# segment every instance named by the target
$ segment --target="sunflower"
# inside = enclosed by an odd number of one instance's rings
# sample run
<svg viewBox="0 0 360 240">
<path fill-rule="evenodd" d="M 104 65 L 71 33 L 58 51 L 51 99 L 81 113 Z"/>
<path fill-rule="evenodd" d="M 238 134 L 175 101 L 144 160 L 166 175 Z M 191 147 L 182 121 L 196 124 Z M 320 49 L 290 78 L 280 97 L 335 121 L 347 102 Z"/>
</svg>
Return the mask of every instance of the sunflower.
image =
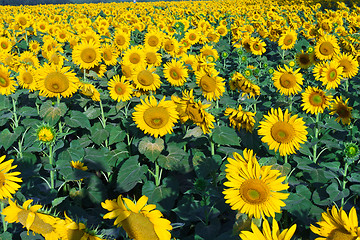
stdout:
<svg viewBox="0 0 360 240">
<path fill-rule="evenodd" d="M 296 115 L 291 116 L 287 109 L 283 114 L 282 109 L 272 109 L 265 117 L 265 121 L 261 121 L 259 127 L 258 134 L 263 136 L 261 140 L 268 144 L 270 150 L 278 151 L 282 157 L 283 156 L 294 154 L 300 148 L 300 144 L 304 143 L 307 139 L 306 137 L 307 133 L 305 124 L 303 120 Z"/>
<path fill-rule="evenodd" d="M 9 95 L 14 92 L 16 91 L 15 86 L 17 86 L 17 84 L 13 79 L 13 77 L 10 77 L 10 70 L 6 67 L 2 65 L 0 65 L 0 94 L 3 95 Z"/>
<path fill-rule="evenodd" d="M 156 138 L 163 136 L 168 133 L 172 133 L 173 129 L 172 129 L 179 118 L 178 113 L 176 110 L 176 105 L 171 101 L 165 101 L 165 96 L 158 103 L 154 96 L 145 97 L 145 101 L 141 99 L 141 104 L 136 105 L 134 109 L 133 115 L 133 119 L 139 129 L 140 129 L 146 134 L 148 133 Z"/>
<path fill-rule="evenodd" d="M 172 95 L 172 99 L 177 106 L 177 109 L 179 113 L 180 120 L 183 124 L 189 120 L 201 128 L 204 134 L 210 133 L 214 127 L 213 123 L 215 122 L 215 117 L 205 110 L 210 107 L 210 104 L 202 104 L 201 100 L 195 102 L 193 94 L 193 89 L 189 90 L 191 91 L 183 90 L 181 98 L 177 98 Z"/>
<path fill-rule="evenodd" d="M 21 224 L 27 229 L 28 233 L 30 230 L 36 233 L 40 234 L 47 240 L 61 239 L 61 224 L 58 224 L 59 219 L 47 214 L 38 211 L 44 206 L 40 205 L 36 205 L 30 206 L 33 201 L 32 199 L 25 201 L 22 206 L 19 206 L 16 201 L 14 202 L 9 198 L 9 206 L 3 209 L 2 213 L 5 217 L 5 221 L 12 223 L 16 222 Z"/>
<path fill-rule="evenodd" d="M 88 167 L 83 165 L 85 164 L 84 163 L 79 161 L 71 161 L 70 164 L 72 168 L 80 169 L 80 170 L 84 171 L 88 170 Z"/>
<path fill-rule="evenodd" d="M 259 163 L 253 158 L 246 163 L 243 161 L 232 162 L 228 164 L 226 172 L 227 172 L 226 176 L 227 180 L 223 185 L 230 188 L 223 190 L 225 202 L 229 204 L 232 210 L 247 214 L 251 218 L 253 217 L 258 218 L 267 216 L 275 217 L 275 213 L 280 213 L 280 208 L 286 205 L 282 200 L 287 199 L 289 193 L 278 192 L 289 188 L 288 184 L 281 183 L 286 179 L 286 175 L 281 177 L 281 172 L 278 170 L 271 170 L 272 166 L 264 166 L 260 167 Z"/>
<path fill-rule="evenodd" d="M 38 75 L 38 88 L 41 96 L 50 97 L 59 97 L 61 96 L 66 98 L 72 96 L 77 90 L 77 85 L 78 79 L 73 71 L 70 71 L 71 67 L 64 67 L 57 65 L 51 65 L 45 64 L 42 68 L 37 71 Z"/>
<path fill-rule="evenodd" d="M 132 96 L 133 88 L 131 84 L 127 81 L 125 76 L 122 76 L 120 79 L 119 75 L 115 75 L 108 83 L 108 89 L 110 92 L 110 97 L 114 100 L 119 102 L 122 101 L 126 101 L 130 100 Z"/>
<path fill-rule="evenodd" d="M 196 83 L 201 89 L 203 93 L 203 96 L 209 101 L 216 100 L 220 98 L 220 96 L 222 96 L 225 91 L 225 84 L 224 79 L 218 76 L 219 72 L 213 68 L 209 68 L 206 72 L 203 68 L 199 71 L 195 72 L 196 78 Z"/>
<path fill-rule="evenodd" d="M 117 30 L 115 33 L 113 43 L 114 41 L 115 46 L 121 51 L 127 50 L 130 44 L 130 34 L 120 30 Z"/>
<path fill-rule="evenodd" d="M 130 79 L 132 77 L 134 70 L 132 65 L 130 64 L 126 64 L 122 63 L 121 65 L 121 69 L 122 75 L 126 77 L 128 79 Z"/>
<path fill-rule="evenodd" d="M 63 231 L 63 240 L 76 240 L 74 239 L 83 240 L 102 240 L 101 238 L 95 235 L 95 231 L 86 228 L 85 224 L 76 222 L 70 218 L 68 217 L 66 213 L 64 213 L 65 217 L 65 220 L 63 220 L 63 226 L 64 224 Z"/>
<path fill-rule="evenodd" d="M 281 49 L 285 50 L 292 49 L 294 46 L 296 42 L 297 38 L 297 34 L 294 30 L 290 29 L 283 33 L 282 35 L 279 39 L 278 43 L 281 48 Z"/>
<path fill-rule="evenodd" d="M 32 92 L 37 90 L 37 75 L 36 70 L 32 67 L 28 67 L 27 69 L 23 66 L 18 69 L 19 75 L 17 78 L 18 83 L 22 88 L 29 89 L 31 93 Z"/>
<path fill-rule="evenodd" d="M 139 89 L 146 91 L 156 91 L 156 89 L 160 88 L 161 83 L 159 75 L 155 74 L 156 68 L 148 68 L 138 67 L 134 72 L 132 76 L 133 83 L 134 83 L 136 88 Z"/>
<path fill-rule="evenodd" d="M 291 240 L 291 239 L 294 234 L 296 230 L 297 225 L 296 224 L 292 225 L 289 229 L 284 229 L 281 233 L 279 227 L 279 226 L 276 220 L 274 218 L 272 221 L 272 232 L 268 221 L 264 218 L 262 231 L 261 233 L 259 229 L 252 221 L 251 226 L 251 228 L 252 232 L 248 231 L 242 231 L 239 235 L 239 236 L 242 240 L 265 239 L 287 240 Z"/>
<path fill-rule="evenodd" d="M 168 37 L 164 39 L 163 44 L 162 46 L 165 51 L 172 56 L 175 56 L 178 51 L 179 47 L 179 42 L 173 37 Z"/>
<path fill-rule="evenodd" d="M 343 100 L 341 95 L 340 97 L 336 97 L 332 103 L 330 107 L 330 114 L 332 115 L 336 113 L 338 116 L 336 119 L 337 122 L 341 122 L 340 121 L 345 125 L 345 124 L 349 125 L 351 121 L 352 115 L 351 116 L 352 107 L 349 107 L 348 104 L 347 105 L 349 99 L 346 99 L 345 102 Z"/>
<path fill-rule="evenodd" d="M 98 90 L 90 83 L 85 83 L 79 82 L 78 85 L 78 87 L 80 91 L 80 93 L 86 96 L 91 98 L 94 101 L 100 101 L 100 94 Z"/>
<path fill-rule="evenodd" d="M 135 68 L 137 68 L 141 67 L 145 65 L 145 56 L 142 47 L 138 46 L 133 46 L 129 49 L 125 51 L 123 58 L 122 56 L 122 63 L 125 65 L 130 65 Z"/>
<path fill-rule="evenodd" d="M 0 199 L 8 198 L 11 199 L 13 194 L 17 193 L 15 192 L 21 187 L 19 186 L 21 185 L 17 184 L 22 182 L 22 178 L 16 177 L 22 173 L 19 172 L 12 172 L 10 173 L 9 171 L 16 168 L 18 166 L 16 165 L 12 165 L 12 164 L 14 160 L 13 159 L 7 160 L 9 161 L 4 161 L 6 156 L 4 155 L 0 157 Z"/>
<path fill-rule="evenodd" d="M 198 70 L 198 62 L 196 58 L 197 57 L 191 54 L 183 54 L 182 57 L 182 59 L 185 65 L 183 66 L 186 68 L 191 72 L 194 72 L 197 68 Z"/>
<path fill-rule="evenodd" d="M 317 222 L 318 227 L 311 225 L 310 226 L 311 231 L 320 236 L 322 236 L 315 239 L 322 240 L 330 239 L 337 240 L 355 240 L 360 238 L 360 229 L 358 226 L 358 220 L 356 210 L 353 206 L 347 216 L 346 212 L 341 208 L 338 210 L 334 205 L 331 210 L 327 209 L 327 212 L 322 213 L 322 217 L 321 221 Z"/>
<path fill-rule="evenodd" d="M 163 37 L 164 33 L 160 31 L 157 30 L 153 31 L 146 32 L 144 42 L 145 47 L 149 47 L 155 49 L 160 49 L 161 45 L 162 45 Z"/>
<path fill-rule="evenodd" d="M 219 56 L 217 50 L 212 47 L 213 46 L 208 45 L 204 45 L 200 50 L 200 57 L 204 57 L 207 58 L 208 56 L 212 56 L 214 59 L 214 63 L 217 59 L 218 61 Z"/>
<path fill-rule="evenodd" d="M 317 63 L 312 70 L 314 78 L 319 81 L 320 81 L 320 78 L 321 80 L 323 70 L 325 69 L 326 63 L 325 61 L 320 61 L 322 62 Z"/>
<path fill-rule="evenodd" d="M 35 68 L 36 70 L 40 65 L 38 58 L 35 55 L 35 54 L 29 51 L 25 51 L 21 53 L 21 54 L 17 59 L 18 64 L 19 66 L 23 66 L 27 68 L 27 67 L 31 66 Z"/>
<path fill-rule="evenodd" d="M 317 58 L 321 60 L 328 60 L 332 59 L 333 56 L 338 54 L 340 50 L 340 48 L 337 42 L 336 36 L 327 34 L 328 35 L 325 35 L 318 40 L 315 46 L 315 53 Z"/>
<path fill-rule="evenodd" d="M 63 66 L 65 58 L 65 57 L 60 54 L 60 51 L 58 51 L 55 49 L 51 50 L 47 55 L 48 62 L 49 64 L 53 64 Z"/>
<path fill-rule="evenodd" d="M 253 98 L 260 95 L 260 87 L 255 84 L 248 79 L 244 77 L 241 73 L 237 72 L 235 72 L 232 76 L 230 81 L 229 82 L 230 89 L 233 90 L 242 91 L 242 96 L 248 95 L 248 97 Z"/>
<path fill-rule="evenodd" d="M 117 199 L 111 200 L 107 200 L 101 203 L 102 207 L 109 211 L 109 212 L 102 217 L 105 219 L 114 219 L 115 217 L 114 225 L 117 225 L 118 227 L 122 226 L 127 233 L 131 239 L 140 240 L 156 239 L 165 240 L 171 240 L 171 233 L 169 232 L 172 228 L 171 223 L 167 219 L 163 218 L 163 214 L 158 210 L 156 210 L 156 206 L 154 204 L 150 204 L 146 205 L 149 197 L 143 196 L 135 204 L 129 199 L 123 198 L 120 194 Z"/>
<path fill-rule="evenodd" d="M 329 107 L 332 96 L 328 96 L 325 92 L 317 87 L 314 87 L 308 86 L 305 91 L 302 95 L 302 99 L 303 103 L 300 105 L 303 107 L 303 111 L 306 111 L 306 113 L 311 112 L 311 114 L 314 114 L 323 113 L 325 109 Z"/>
<path fill-rule="evenodd" d="M 56 132 L 54 128 L 47 124 L 42 124 L 36 128 L 36 137 L 39 142 L 43 144 L 47 144 L 54 143 L 56 138 Z"/>
<path fill-rule="evenodd" d="M 339 66 L 339 62 L 335 61 L 331 61 L 327 63 L 326 63 L 322 69 L 320 81 L 322 81 L 322 85 L 325 85 L 327 90 L 330 89 L 335 89 L 338 87 L 343 76 L 343 67 L 341 67 Z"/>
<path fill-rule="evenodd" d="M 143 49 L 145 56 L 145 61 L 148 66 L 155 67 L 160 66 L 162 61 L 161 54 L 156 52 L 158 51 L 150 47 L 147 47 Z"/>
<path fill-rule="evenodd" d="M 344 78 L 351 78 L 358 74 L 358 69 L 359 65 L 358 63 L 353 56 L 350 55 L 345 53 L 344 53 L 337 55 L 334 60 L 339 63 L 339 67 L 343 67 L 343 71 L 342 73 Z"/>
<path fill-rule="evenodd" d="M 72 58 L 75 64 L 81 65 L 79 66 L 84 69 L 89 69 L 99 64 L 101 60 L 101 56 L 100 45 L 101 44 L 94 42 L 91 38 L 90 41 L 82 40 L 82 42 L 74 47 L 73 51 L 72 52 Z"/>
<path fill-rule="evenodd" d="M 119 53 L 117 49 L 113 46 L 109 44 L 104 44 L 101 48 L 101 55 L 103 59 L 105 64 L 109 66 L 110 65 L 116 65 L 117 63 L 117 58 L 119 57 Z"/>
<path fill-rule="evenodd" d="M 185 39 L 192 45 L 193 45 L 199 42 L 201 33 L 198 29 L 192 29 L 188 30 L 185 34 L 184 39 Z"/>
<path fill-rule="evenodd" d="M 10 52 L 13 45 L 12 41 L 9 39 L 5 37 L 0 37 L 0 51 L 3 53 L 1 54 L 5 53 Z"/>
<path fill-rule="evenodd" d="M 314 52 L 310 53 L 306 52 L 305 53 L 302 49 L 301 52 L 297 53 L 295 57 L 296 62 L 300 68 L 305 69 L 307 69 L 314 64 L 313 58 Z"/>
<path fill-rule="evenodd" d="M 233 158 L 228 157 L 227 160 L 228 162 L 229 163 L 224 166 L 226 167 L 225 172 L 227 176 L 232 174 L 233 172 L 237 172 L 241 167 L 242 166 L 241 164 L 247 165 L 248 163 L 253 164 L 257 161 L 256 156 L 256 155 L 252 149 L 249 149 L 245 148 L 242 153 L 242 155 L 236 152 L 233 152 Z"/>
<path fill-rule="evenodd" d="M 266 48 L 266 43 L 261 40 L 261 39 L 257 37 L 258 38 L 251 38 L 250 41 L 250 48 L 251 52 L 255 55 L 261 55 L 266 52 L 265 46 Z"/>
<path fill-rule="evenodd" d="M 274 82 L 274 86 L 279 90 L 281 94 L 289 96 L 297 93 L 302 90 L 301 86 L 303 83 L 303 78 L 301 73 L 299 73 L 300 69 L 300 68 L 294 71 L 293 69 L 285 65 L 285 69 L 278 66 L 278 70 L 274 72 L 272 79 Z"/>
<path fill-rule="evenodd" d="M 184 65 L 185 64 L 181 61 L 176 61 L 176 59 L 172 59 L 172 61 L 165 64 L 164 69 L 164 75 L 168 82 L 173 86 L 183 86 L 186 81 L 188 77 L 188 72 Z"/>
<path fill-rule="evenodd" d="M 239 105 L 237 110 L 232 108 L 226 108 L 225 112 L 224 113 L 225 116 L 229 116 L 230 126 L 232 126 L 234 129 L 237 128 L 239 132 L 241 128 L 245 129 L 247 131 L 252 132 L 253 128 L 254 128 L 255 120 L 254 118 L 256 113 L 254 113 L 247 111 L 243 110 L 241 105 Z"/>
</svg>

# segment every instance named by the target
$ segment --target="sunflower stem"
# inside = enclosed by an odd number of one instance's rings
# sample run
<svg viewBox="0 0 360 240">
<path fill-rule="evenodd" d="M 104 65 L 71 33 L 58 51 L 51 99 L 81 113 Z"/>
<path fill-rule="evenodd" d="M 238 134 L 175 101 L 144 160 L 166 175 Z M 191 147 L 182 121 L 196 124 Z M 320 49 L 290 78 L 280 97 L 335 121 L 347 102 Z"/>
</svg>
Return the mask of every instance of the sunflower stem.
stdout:
<svg viewBox="0 0 360 240">
<path fill-rule="evenodd" d="M 284 158 L 284 163 L 287 164 L 288 162 L 288 155 L 285 155 Z"/>
<path fill-rule="evenodd" d="M 314 139 L 317 140 L 318 138 L 319 130 L 318 126 L 319 118 L 320 114 L 318 112 L 316 115 L 315 128 L 315 132 Z M 313 147 L 313 162 L 316 163 L 317 161 L 317 145 L 316 143 Z"/>
<path fill-rule="evenodd" d="M 155 177 L 154 175 L 155 179 L 155 185 L 158 186 L 160 185 L 161 177 L 161 173 L 159 165 L 158 166 L 157 162 L 155 162 Z"/>
<path fill-rule="evenodd" d="M 53 144 L 49 144 L 49 152 L 48 159 L 49 157 L 49 162 L 52 168 L 50 172 L 50 183 L 51 189 L 54 189 L 55 182 L 55 178 L 54 177 L 55 173 L 53 167 L 54 167 L 53 156 Z"/>
<path fill-rule="evenodd" d="M 211 155 L 214 156 L 215 154 L 215 145 L 210 136 L 210 143 L 211 151 Z"/>
<path fill-rule="evenodd" d="M 3 226 L 3 232 L 6 232 L 7 230 L 7 222 L 5 220 L 5 215 L 1 214 L 2 224 Z M 2 213 L 3 210 L 5 206 L 4 200 L 3 202 L 2 200 L 0 204 L 1 212 Z"/>
<path fill-rule="evenodd" d="M 13 130 L 17 128 L 19 124 L 19 119 L 16 113 L 16 100 L 13 98 L 12 98 L 13 112 L 12 111 L 13 116 L 13 120 L 12 118 L 14 125 Z"/>
<path fill-rule="evenodd" d="M 348 168 L 348 163 L 349 162 L 345 161 L 344 171 L 343 175 L 342 190 L 343 192 L 345 189 L 346 183 L 347 183 L 346 179 Z M 341 207 L 345 206 L 344 205 L 344 196 L 341 200 Z"/>
</svg>

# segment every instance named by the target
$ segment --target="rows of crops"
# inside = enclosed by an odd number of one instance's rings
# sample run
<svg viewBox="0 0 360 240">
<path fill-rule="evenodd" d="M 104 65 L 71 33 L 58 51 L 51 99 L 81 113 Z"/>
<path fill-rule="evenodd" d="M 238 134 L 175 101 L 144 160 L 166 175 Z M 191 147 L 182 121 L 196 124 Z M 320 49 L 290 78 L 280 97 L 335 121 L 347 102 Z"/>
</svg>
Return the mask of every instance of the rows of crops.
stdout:
<svg viewBox="0 0 360 240">
<path fill-rule="evenodd" d="M 311 4 L 229 0 L 225 1 L 126 3 L 1 7 L 0 67 L 0 192 L 3 239 L 67 239 L 71 240 L 130 239 L 142 240 L 191 239 L 311 239 L 354 240 L 360 237 L 358 220 L 360 187 L 359 148 L 359 51 L 360 8 L 351 4 L 328 2 L 328 9 L 318 3 Z"/>
</svg>

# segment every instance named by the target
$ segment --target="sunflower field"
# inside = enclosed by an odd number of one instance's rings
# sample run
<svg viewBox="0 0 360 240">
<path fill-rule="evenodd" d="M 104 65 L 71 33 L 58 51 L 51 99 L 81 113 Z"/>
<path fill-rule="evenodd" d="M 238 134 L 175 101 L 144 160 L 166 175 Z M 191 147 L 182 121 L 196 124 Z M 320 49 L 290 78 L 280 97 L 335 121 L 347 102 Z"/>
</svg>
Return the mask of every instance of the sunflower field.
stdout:
<svg viewBox="0 0 360 240">
<path fill-rule="evenodd" d="M 359 117 L 360 63 L 360 7 L 348 1 L 308 1 L 217 0 L 208 1 L 78 4 L 19 6 L 1 6 L 0 51 L 0 208 L 1 214 L 0 239 L 92 240 L 113 239 L 158 240 L 225 240 L 238 239 L 249 240 L 266 239 L 283 240 L 310 239 L 353 240 L 360 239 L 358 216 L 360 212 Z"/>
</svg>

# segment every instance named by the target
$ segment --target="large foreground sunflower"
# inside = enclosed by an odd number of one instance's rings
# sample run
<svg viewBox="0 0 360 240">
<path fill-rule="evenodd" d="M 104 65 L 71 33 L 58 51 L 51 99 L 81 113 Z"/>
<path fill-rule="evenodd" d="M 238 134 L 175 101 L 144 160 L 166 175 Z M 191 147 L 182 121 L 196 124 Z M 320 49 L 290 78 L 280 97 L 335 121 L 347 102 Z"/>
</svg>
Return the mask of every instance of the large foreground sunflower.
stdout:
<svg viewBox="0 0 360 240">
<path fill-rule="evenodd" d="M 102 217 L 105 219 L 115 219 L 114 224 L 119 227 L 123 227 L 131 239 L 138 240 L 170 240 L 171 236 L 170 230 L 172 230 L 172 227 L 169 221 L 163 217 L 162 213 L 158 210 L 156 210 L 156 205 L 152 204 L 146 205 L 149 197 L 143 196 L 135 204 L 129 199 L 123 198 L 120 194 L 117 199 L 111 200 L 107 200 L 101 203 L 102 207 L 109 211 L 109 212 Z"/>
<path fill-rule="evenodd" d="M 340 97 L 336 97 L 332 103 L 330 109 L 330 114 L 332 115 L 336 113 L 338 116 L 336 119 L 337 122 L 341 122 L 340 121 L 345 125 L 345 124 L 349 125 L 351 121 L 352 115 L 351 116 L 352 107 L 349 107 L 348 104 L 347 105 L 349 99 L 346 99 L 345 102 L 343 100 L 341 96 Z"/>
<path fill-rule="evenodd" d="M 260 166 L 258 162 L 250 157 L 247 163 L 243 161 L 237 162 L 227 170 L 226 176 L 227 180 L 223 185 L 230 188 L 224 190 L 223 193 L 227 203 L 231 206 L 231 209 L 247 214 L 251 218 L 253 217 L 258 218 L 267 216 L 275 217 L 275 213 L 280 213 L 280 208 L 286 205 L 282 200 L 287 199 L 289 193 L 281 193 L 280 191 L 288 189 L 288 184 L 281 183 L 285 180 L 286 176 L 280 177 L 282 173 L 278 170 L 271 170 L 272 166 Z"/>
<path fill-rule="evenodd" d="M 308 139 L 306 138 L 307 132 L 306 128 L 304 121 L 296 115 L 291 116 L 287 109 L 283 114 L 282 109 L 274 109 L 272 108 L 268 115 L 265 115 L 265 120 L 260 122 L 258 134 L 263 136 L 261 140 L 269 145 L 269 150 L 279 151 L 280 155 L 283 156 L 293 154 L 300 149 L 300 144 L 304 143 Z"/>
<path fill-rule="evenodd" d="M 274 82 L 274 86 L 279 90 L 281 94 L 289 96 L 292 95 L 297 94 L 300 90 L 301 92 L 301 86 L 303 83 L 303 78 L 301 73 L 299 73 L 300 69 L 300 68 L 294 71 L 293 69 L 285 65 L 285 69 L 278 66 L 278 70 L 274 72 L 272 79 Z"/>
<path fill-rule="evenodd" d="M 21 186 L 17 183 L 22 183 L 22 179 L 16 176 L 20 175 L 20 172 L 10 172 L 10 170 L 14 169 L 18 166 L 16 165 L 12 165 L 12 164 L 14 160 L 12 159 L 7 161 L 3 161 L 5 160 L 5 155 L 0 157 L 0 199 L 8 198 L 12 198 L 12 196 L 20 187 Z"/>
<path fill-rule="evenodd" d="M 262 240 L 290 240 L 294 234 L 296 230 L 297 225 L 296 224 L 292 225 L 289 229 L 284 229 L 281 233 L 279 227 L 279 226 L 276 220 L 274 218 L 272 221 L 272 232 L 268 221 L 264 219 L 262 232 L 261 233 L 259 229 L 252 221 L 251 226 L 252 232 L 248 231 L 242 231 L 239 235 L 242 240 L 255 240 L 253 239 Z"/>
<path fill-rule="evenodd" d="M 360 228 L 358 225 L 358 220 L 356 210 L 354 207 L 351 209 L 348 216 L 345 211 L 341 208 L 338 210 L 334 205 L 331 210 L 331 213 L 328 208 L 326 213 L 322 213 L 322 220 L 316 223 L 319 227 L 312 225 L 310 227 L 311 231 L 318 235 L 323 237 L 315 238 L 318 240 L 325 240 L 329 239 L 336 240 L 355 240 L 360 239 Z"/>
<path fill-rule="evenodd" d="M 322 113 L 324 112 L 325 108 L 329 107 L 332 97 L 328 95 L 322 90 L 317 87 L 314 87 L 308 86 L 304 93 L 302 93 L 302 99 L 303 103 L 301 105 L 306 113 L 311 112 L 311 114 L 315 114 Z"/>
<path fill-rule="evenodd" d="M 68 67 L 64 67 L 57 65 L 51 65 L 45 64 L 41 69 L 37 71 L 38 75 L 38 88 L 41 96 L 50 97 L 70 97 L 77 91 L 77 87 L 78 79 L 73 71 Z"/>
<path fill-rule="evenodd" d="M 47 214 L 43 213 L 39 211 L 42 207 L 42 205 L 37 205 L 29 206 L 33 201 L 32 199 L 25 201 L 21 207 L 15 202 L 9 199 L 9 203 L 10 205 L 3 210 L 1 214 L 5 216 L 5 221 L 12 223 L 16 222 L 22 224 L 28 231 L 32 231 L 36 233 L 40 234 L 47 240 L 52 240 L 61 238 L 61 224 L 58 224 L 59 219 Z"/>
<path fill-rule="evenodd" d="M 165 95 L 163 99 L 158 103 L 154 96 L 150 96 L 143 100 L 141 98 L 141 103 L 134 107 L 135 112 L 133 112 L 133 118 L 138 128 L 142 130 L 146 134 L 148 133 L 156 138 L 160 136 L 163 136 L 168 133 L 172 133 L 173 129 L 172 129 L 177 121 L 178 117 L 178 113 L 176 110 L 176 105 L 171 101 L 165 101 Z"/>
</svg>

